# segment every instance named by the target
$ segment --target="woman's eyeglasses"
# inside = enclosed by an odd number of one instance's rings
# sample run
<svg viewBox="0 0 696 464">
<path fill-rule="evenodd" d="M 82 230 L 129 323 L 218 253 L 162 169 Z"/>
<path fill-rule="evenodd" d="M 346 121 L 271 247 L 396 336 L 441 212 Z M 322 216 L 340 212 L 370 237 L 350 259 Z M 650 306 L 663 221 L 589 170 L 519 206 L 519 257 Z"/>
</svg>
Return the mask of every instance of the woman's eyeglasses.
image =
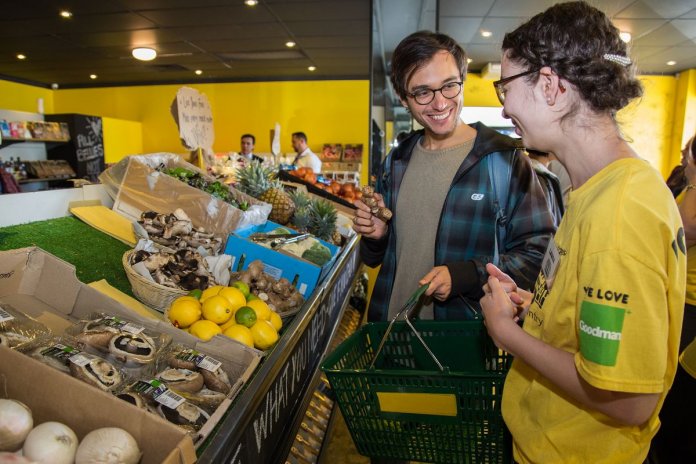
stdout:
<svg viewBox="0 0 696 464">
<path fill-rule="evenodd" d="M 531 70 L 514 75 L 493 82 L 494 87 L 498 98 L 501 104 L 503 104 L 505 99 L 505 95 L 506 91 L 504 87 L 506 84 L 517 78 L 528 75 L 538 72 L 538 70 L 534 69 L 536 70 Z"/>
<path fill-rule="evenodd" d="M 434 100 L 436 92 L 440 92 L 442 96 L 448 99 L 452 99 L 456 97 L 461 93 L 463 82 L 459 81 L 460 82 L 450 82 L 437 89 L 421 88 L 407 95 L 413 98 L 419 105 L 426 105 L 430 103 Z"/>
</svg>

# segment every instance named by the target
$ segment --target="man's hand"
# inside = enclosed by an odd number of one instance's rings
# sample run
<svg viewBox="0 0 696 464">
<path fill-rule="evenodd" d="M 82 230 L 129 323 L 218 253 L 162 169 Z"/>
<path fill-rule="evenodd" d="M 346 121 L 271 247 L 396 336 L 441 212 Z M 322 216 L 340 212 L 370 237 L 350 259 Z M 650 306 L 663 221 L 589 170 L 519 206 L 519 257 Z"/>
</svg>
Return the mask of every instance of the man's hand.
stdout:
<svg viewBox="0 0 696 464">
<path fill-rule="evenodd" d="M 353 230 L 357 233 L 367 238 L 374 239 L 381 239 L 386 235 L 388 228 L 387 224 L 373 215 L 370 208 L 360 200 L 356 200 L 353 205 L 356 206 L 355 215 L 353 219 Z M 383 207 L 385 206 L 382 195 L 374 192 L 374 198 L 378 201 L 378 206 Z"/>
<path fill-rule="evenodd" d="M 442 301 L 446 300 L 450 296 L 452 285 L 452 281 L 449 269 L 445 266 L 436 266 L 430 271 L 419 281 L 419 285 L 430 284 L 425 293 L 426 296 L 431 296 L 436 299 Z"/>
</svg>

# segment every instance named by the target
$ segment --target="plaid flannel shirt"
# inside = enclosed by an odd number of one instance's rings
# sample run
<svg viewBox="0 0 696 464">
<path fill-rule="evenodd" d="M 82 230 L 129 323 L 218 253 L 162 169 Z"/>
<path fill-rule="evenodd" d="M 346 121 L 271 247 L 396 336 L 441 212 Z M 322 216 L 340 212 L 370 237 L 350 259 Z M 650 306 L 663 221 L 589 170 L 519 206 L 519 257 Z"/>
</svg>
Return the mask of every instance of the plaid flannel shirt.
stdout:
<svg viewBox="0 0 696 464">
<path fill-rule="evenodd" d="M 506 240 L 500 247 L 500 268 L 513 278 L 520 288 L 531 289 L 538 273 L 549 240 L 556 229 L 541 186 L 528 160 L 515 140 L 498 133 L 479 122 L 471 126 L 477 131 L 473 147 L 458 169 L 445 199 L 439 221 L 435 246 L 435 266 L 446 265 L 452 278 L 452 289 L 449 299 L 443 302 L 433 299 L 435 319 L 470 319 L 474 317 L 483 286 L 487 280 L 485 264 L 493 260 L 495 229 L 495 214 L 486 156 L 497 151 L 515 151 L 507 205 Z M 381 266 L 372 294 L 368 311 L 368 319 L 372 321 L 385 320 L 397 266 L 395 249 L 398 231 L 394 230 L 392 221 L 384 238 L 377 240 L 362 238 L 360 245 L 361 259 L 370 267 Z M 386 206 L 394 211 L 400 185 L 406 171 L 413 148 L 424 133 L 419 131 L 405 140 L 386 157 L 378 172 L 376 191 L 383 195 Z M 474 201 L 481 193 L 484 201 Z"/>
</svg>

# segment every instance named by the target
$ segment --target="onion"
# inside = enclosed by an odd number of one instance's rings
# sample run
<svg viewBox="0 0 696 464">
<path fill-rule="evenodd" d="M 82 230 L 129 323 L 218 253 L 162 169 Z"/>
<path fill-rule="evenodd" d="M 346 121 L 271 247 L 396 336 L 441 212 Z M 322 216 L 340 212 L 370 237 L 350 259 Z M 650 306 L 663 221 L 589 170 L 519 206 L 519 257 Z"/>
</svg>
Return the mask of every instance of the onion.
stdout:
<svg viewBox="0 0 696 464">
<path fill-rule="evenodd" d="M 26 437 L 33 427 L 33 420 L 31 410 L 24 404 L 18 401 L 9 399 L 0 399 L 0 451 L 15 451 L 20 448 Z"/>
<path fill-rule="evenodd" d="M 23 448 L 23 455 L 28 458 L 40 464 L 73 464 L 78 443 L 77 435 L 67 426 L 58 422 L 45 422 L 35 427 L 26 438 Z"/>
<path fill-rule="evenodd" d="M 128 432 L 120 428 L 112 427 L 108 427 L 93 430 L 84 437 L 78 448 L 75 458 L 75 464 L 136 464 L 139 462 L 141 455 L 137 442 Z"/>
</svg>

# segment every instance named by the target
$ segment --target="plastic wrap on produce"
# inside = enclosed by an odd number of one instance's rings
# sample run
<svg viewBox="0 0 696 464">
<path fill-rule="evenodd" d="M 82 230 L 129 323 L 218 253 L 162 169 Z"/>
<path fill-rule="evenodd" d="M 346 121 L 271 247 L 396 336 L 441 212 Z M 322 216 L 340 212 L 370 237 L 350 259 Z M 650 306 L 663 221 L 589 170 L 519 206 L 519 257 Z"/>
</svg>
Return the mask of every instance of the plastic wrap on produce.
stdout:
<svg viewBox="0 0 696 464">
<path fill-rule="evenodd" d="M 179 155 L 168 153 L 157 153 L 146 155 L 135 155 L 127 157 L 104 171 L 100 176 L 100 180 L 109 194 L 114 200 L 113 210 L 133 220 L 138 220 L 143 211 L 171 212 L 178 207 L 184 209 L 190 217 L 194 226 L 219 235 L 226 235 L 240 228 L 265 223 L 272 207 L 229 186 L 230 194 L 237 202 L 249 204 L 248 210 L 244 211 L 204 191 L 191 186 L 158 170 L 158 168 L 181 168 L 198 173 L 211 182 L 216 181 L 197 167 L 184 161 Z"/>
</svg>

